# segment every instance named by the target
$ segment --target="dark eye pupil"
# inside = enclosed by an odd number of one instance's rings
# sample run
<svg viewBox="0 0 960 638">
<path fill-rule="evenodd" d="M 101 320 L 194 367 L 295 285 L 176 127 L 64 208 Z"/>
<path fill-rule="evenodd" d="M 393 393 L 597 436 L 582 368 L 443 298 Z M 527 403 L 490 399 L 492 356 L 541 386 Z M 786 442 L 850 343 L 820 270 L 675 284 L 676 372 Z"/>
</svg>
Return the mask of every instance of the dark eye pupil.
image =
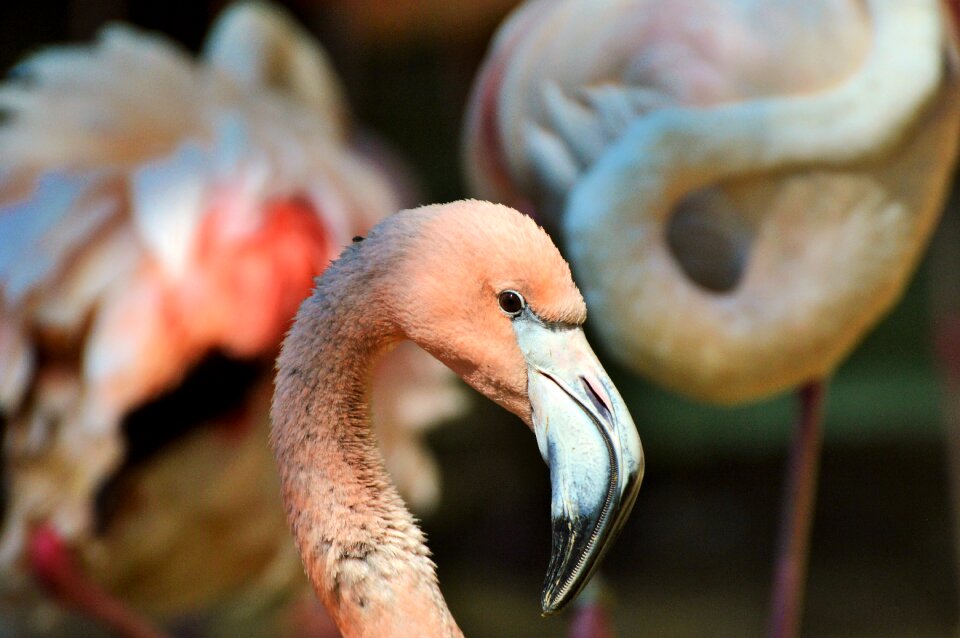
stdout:
<svg viewBox="0 0 960 638">
<path fill-rule="evenodd" d="M 500 307 L 505 312 L 509 314 L 515 314 L 520 312 L 523 308 L 523 301 L 520 295 L 512 291 L 503 291 L 498 298 Z"/>
</svg>

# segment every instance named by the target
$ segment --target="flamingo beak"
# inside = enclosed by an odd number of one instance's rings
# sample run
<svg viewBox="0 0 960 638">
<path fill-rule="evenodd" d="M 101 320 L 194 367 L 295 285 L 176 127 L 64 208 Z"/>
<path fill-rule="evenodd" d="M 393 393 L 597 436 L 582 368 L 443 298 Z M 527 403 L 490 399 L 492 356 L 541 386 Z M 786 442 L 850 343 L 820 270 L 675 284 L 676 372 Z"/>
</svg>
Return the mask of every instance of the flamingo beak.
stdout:
<svg viewBox="0 0 960 638">
<path fill-rule="evenodd" d="M 644 470 L 644 457 L 635 425 L 620 395 L 589 345 L 581 327 L 545 324 L 529 311 L 514 320 L 514 330 L 528 366 L 528 393 L 532 408 L 532 420 L 541 453 L 550 470 L 552 489 L 552 552 L 541 600 L 544 616 L 558 612 L 582 590 L 627 519 L 638 493 Z"/>
</svg>

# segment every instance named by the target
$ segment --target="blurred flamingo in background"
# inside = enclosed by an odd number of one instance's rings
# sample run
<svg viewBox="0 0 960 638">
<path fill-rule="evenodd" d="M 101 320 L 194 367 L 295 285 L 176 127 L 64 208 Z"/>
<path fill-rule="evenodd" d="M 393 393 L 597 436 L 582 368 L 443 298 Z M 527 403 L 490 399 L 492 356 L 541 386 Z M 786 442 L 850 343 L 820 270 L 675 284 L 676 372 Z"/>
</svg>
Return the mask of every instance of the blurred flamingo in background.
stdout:
<svg viewBox="0 0 960 638">
<path fill-rule="evenodd" d="M 403 204 L 401 193 L 411 190 L 381 165 L 394 163 L 358 151 L 342 92 L 324 53 L 286 14 L 262 4 L 243 4 L 228 10 L 214 27 L 200 60 L 194 61 L 169 41 L 122 26 L 108 27 L 94 45 L 52 48 L 28 58 L 0 89 L 0 104 L 6 116 L 0 129 L 0 414 L 5 422 L 6 511 L 0 548 L 4 610 L 0 626 L 31 634 L 75 630 L 47 593 L 132 635 L 150 635 L 128 606 L 164 621 L 215 614 L 208 631 L 232 635 L 292 600 L 310 600 L 302 569 L 286 532 L 272 460 L 265 444 L 273 360 L 295 310 L 316 277 L 347 243 Z M 425 354 L 409 345 L 392 353 L 375 379 L 372 401 L 388 467 L 414 508 L 427 509 L 437 500 L 437 469 L 417 438 L 424 427 L 459 412 L 463 402 L 451 374 Z M 305 632 L 288 617 L 266 633 Z"/>
<path fill-rule="evenodd" d="M 771 636 L 797 635 L 821 437 L 820 416 L 824 380 L 899 298 L 938 219 L 955 160 L 959 106 L 956 38 L 937 0 L 694 2 L 536 0 L 522 5 L 501 28 L 475 85 L 465 137 L 465 165 L 473 190 L 484 197 L 534 209 L 561 238 L 609 354 L 664 386 L 700 400 L 722 404 L 747 403 L 800 385 L 803 408 L 792 450 L 770 629 Z"/>
</svg>

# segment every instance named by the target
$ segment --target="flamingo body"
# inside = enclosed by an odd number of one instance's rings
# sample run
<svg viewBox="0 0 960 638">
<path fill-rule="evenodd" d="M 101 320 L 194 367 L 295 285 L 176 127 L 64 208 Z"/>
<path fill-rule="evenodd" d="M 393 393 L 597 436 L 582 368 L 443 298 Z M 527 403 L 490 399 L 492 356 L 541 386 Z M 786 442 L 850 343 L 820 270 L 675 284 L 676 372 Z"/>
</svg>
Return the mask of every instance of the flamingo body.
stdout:
<svg viewBox="0 0 960 638">
<path fill-rule="evenodd" d="M 806 561 L 820 447 L 823 382 L 901 295 L 936 225 L 956 159 L 960 115 L 958 49 L 947 3 L 936 0 L 709 1 L 660 3 L 644 0 L 534 0 L 521 6 L 499 31 L 475 86 L 465 137 L 466 168 L 476 193 L 534 208 L 561 239 L 592 312 L 599 313 L 598 332 L 613 357 L 665 387 L 702 401 L 740 404 L 800 386 L 803 410 L 791 452 L 769 635 L 778 638 L 799 635 Z"/>
<path fill-rule="evenodd" d="M 272 611 L 256 602 L 290 596 L 306 586 L 279 515 L 240 531 L 248 511 L 276 507 L 275 473 L 269 456 L 252 452 L 265 434 L 267 403 L 263 396 L 271 362 L 299 304 L 332 258 L 402 202 L 396 183 L 353 146 L 342 90 L 321 48 L 284 13 L 261 3 L 246 3 L 228 10 L 215 26 L 199 60 L 163 38 L 120 25 L 105 28 L 96 44 L 45 49 L 24 61 L 0 90 L 5 117 L 0 133 L 0 412 L 6 421 L 4 456 L 9 495 L 0 545 L 3 590 L 24 620 L 13 631 L 39 631 L 36 618 L 56 617 L 29 574 L 31 535 L 39 525 L 59 536 L 91 578 L 161 619 L 207 610 L 231 598 L 249 610 Z M 418 439 L 424 428 L 463 409 L 451 376 L 421 351 L 405 346 L 377 378 L 377 423 L 384 435 L 386 457 L 406 495 L 421 509 L 437 502 L 437 467 Z M 232 412 L 209 417 L 206 427 L 133 467 L 125 464 L 126 440 L 144 428 L 175 430 L 193 418 L 181 411 L 166 421 L 140 418 L 172 394 L 213 354 L 244 361 L 262 376 L 246 397 L 238 387 Z M 236 531 L 223 537 L 222 569 L 204 571 L 205 578 L 185 578 L 191 568 L 201 571 L 206 524 L 210 535 L 232 518 Z M 108 519 L 96 508 L 97 496 L 108 482 L 121 491 Z M 177 479 L 203 466 L 208 490 L 192 490 Z M 420 394 L 402 392 L 409 384 L 423 388 Z M 47 561 L 33 565 L 42 578 Z"/>
<path fill-rule="evenodd" d="M 869 329 L 899 298 L 938 218 L 956 154 L 958 69 L 954 37 L 937 3 L 751 2 L 675 3 L 668 12 L 651 1 L 593 3 L 572 1 L 558 3 L 532 2 L 521 7 L 501 29 L 476 86 L 466 137 L 467 171 L 478 193 L 508 201 L 526 197 L 563 238 L 589 304 L 603 311 L 599 329 L 613 356 L 669 388 L 703 400 L 724 403 L 747 402 L 830 374 Z M 894 40 L 912 53 L 891 58 Z M 564 46 L 581 40 L 593 43 L 589 48 Z"/>
</svg>

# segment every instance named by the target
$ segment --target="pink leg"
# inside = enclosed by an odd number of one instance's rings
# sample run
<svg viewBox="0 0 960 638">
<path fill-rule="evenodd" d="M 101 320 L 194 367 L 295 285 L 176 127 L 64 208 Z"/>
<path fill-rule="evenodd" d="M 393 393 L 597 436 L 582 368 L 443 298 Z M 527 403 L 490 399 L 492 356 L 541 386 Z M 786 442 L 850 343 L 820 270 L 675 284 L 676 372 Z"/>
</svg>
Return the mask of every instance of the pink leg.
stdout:
<svg viewBox="0 0 960 638">
<path fill-rule="evenodd" d="M 799 635 L 805 585 L 810 532 L 813 516 L 822 443 L 822 418 L 825 384 L 822 380 L 805 385 L 799 392 L 800 415 L 792 445 L 787 474 L 787 483 L 778 546 L 777 561 L 768 634 L 769 638 L 794 638 Z"/>
<path fill-rule="evenodd" d="M 165 635 L 156 630 L 144 619 L 115 599 L 93 582 L 80 570 L 60 536 L 49 526 L 44 525 L 35 530 L 30 538 L 29 556 L 31 567 L 36 578 L 55 598 L 65 606 L 85 614 L 97 620 L 123 638 L 165 638 Z"/>
<path fill-rule="evenodd" d="M 951 508 L 953 516 L 954 561 L 960 565 L 960 279 L 956 276 L 960 269 L 960 211 L 954 194 L 931 245 L 927 286 L 930 294 L 930 311 L 941 390 L 942 421 L 945 438 L 949 485 L 951 496 Z M 948 4 L 955 18 L 960 17 L 960 0 L 951 0 Z M 960 30 L 960 19 L 955 25 Z"/>
<path fill-rule="evenodd" d="M 955 561 L 960 561 L 960 315 L 935 317 L 936 352 L 939 360 L 942 401 L 943 407 L 943 425 L 946 444 L 954 524 L 954 539 Z"/>
<path fill-rule="evenodd" d="M 592 581 L 580 595 L 576 602 L 572 621 L 569 629 L 568 638 L 612 638 L 615 636 L 610 617 L 610 606 L 608 597 L 604 595 L 605 586 L 599 572 L 593 576 Z"/>
</svg>

